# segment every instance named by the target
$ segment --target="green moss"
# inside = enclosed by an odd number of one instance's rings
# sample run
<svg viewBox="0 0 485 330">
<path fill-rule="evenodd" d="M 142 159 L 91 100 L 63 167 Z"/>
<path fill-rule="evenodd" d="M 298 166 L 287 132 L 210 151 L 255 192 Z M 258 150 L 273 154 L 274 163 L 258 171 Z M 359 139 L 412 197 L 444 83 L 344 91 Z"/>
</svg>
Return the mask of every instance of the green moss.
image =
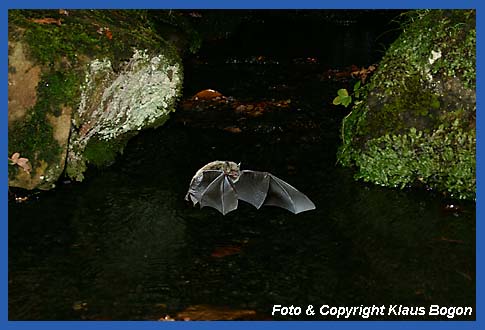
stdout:
<svg viewBox="0 0 485 330">
<path fill-rule="evenodd" d="M 388 186 L 401 187 L 419 182 L 442 191 L 446 191 L 458 198 L 474 198 L 475 184 L 475 135 L 474 131 L 475 113 L 475 12 L 471 10 L 419 10 L 408 13 L 408 23 L 403 26 L 404 32 L 390 47 L 370 82 L 362 88 L 366 95 L 363 102 L 355 105 L 350 114 L 344 118 L 342 125 L 342 137 L 343 143 L 338 152 L 338 160 L 343 166 L 358 166 L 357 178 Z"/>
<path fill-rule="evenodd" d="M 475 88 L 476 82 L 476 23 L 474 10 L 447 10 L 445 11 L 427 11 L 427 15 L 430 15 L 429 19 L 432 21 L 436 20 L 439 25 L 434 29 L 436 32 L 432 41 L 435 45 L 439 45 L 442 57 L 433 63 L 431 70 L 431 74 L 440 74 L 445 77 L 459 77 L 467 88 Z M 426 19 L 422 25 L 423 29 Z M 416 29 L 422 28 L 418 25 Z"/>
<path fill-rule="evenodd" d="M 84 156 L 88 163 L 95 165 L 97 167 L 104 167 L 112 164 L 115 160 L 118 154 L 118 153 L 122 152 L 127 143 L 129 139 L 132 135 L 128 136 L 125 135 L 121 138 L 111 140 L 107 140 L 91 139 L 88 143 L 84 151 Z"/>
<path fill-rule="evenodd" d="M 440 97 L 416 75 L 408 78 L 398 91 L 396 89 L 394 97 L 388 97 L 385 102 L 380 102 L 372 104 L 373 108 L 371 112 L 368 108 L 361 109 L 366 112 L 366 121 L 361 123 L 357 134 L 362 136 L 367 140 L 386 134 L 406 131 L 410 127 L 414 127 L 420 130 L 427 130 L 438 125 L 437 119 L 440 112 Z M 354 134 L 357 132 L 353 131 L 348 134 Z M 377 92 L 373 91 L 374 95 Z"/>
<path fill-rule="evenodd" d="M 65 172 L 67 176 L 68 177 L 72 179 L 80 182 L 84 180 L 84 174 L 87 169 L 87 165 L 85 161 L 81 160 L 74 163 L 73 162 L 69 163 L 66 164 Z"/>
<path fill-rule="evenodd" d="M 475 53 L 476 45 L 475 10 L 418 10 L 405 13 L 406 22 L 402 24 L 404 32 L 391 46 L 387 52 L 388 56 L 381 63 L 382 67 L 392 68 L 396 73 L 394 79 L 383 82 L 386 87 L 399 86 L 408 75 L 421 74 L 428 66 L 431 74 L 441 73 L 450 77 L 457 76 L 463 80 L 468 87 L 473 88 L 475 84 L 475 67 L 476 58 Z M 440 52 L 441 56 L 430 66 L 429 59 L 431 55 L 431 51 Z M 433 31 L 428 33 L 425 31 Z"/>
<path fill-rule="evenodd" d="M 474 130 L 465 131 L 457 127 L 458 123 L 454 122 L 455 127 L 447 127 L 441 126 L 429 135 L 411 128 L 407 133 L 399 135 L 386 135 L 368 142 L 367 148 L 356 161 L 360 169 L 356 177 L 365 181 L 373 182 L 381 185 L 401 188 L 418 183 L 424 183 L 428 186 L 437 190 L 449 192 L 452 197 L 470 199 L 475 199 L 476 179 L 475 150 L 476 138 Z"/>
<path fill-rule="evenodd" d="M 57 71 L 51 73 L 45 74 L 39 84 L 37 93 L 38 97 L 38 100 L 35 106 L 51 112 L 57 116 L 60 115 L 60 106 L 67 106 L 76 107 L 79 100 L 79 94 L 78 87 L 80 83 L 79 76 L 76 72 L 67 72 Z"/>
<path fill-rule="evenodd" d="M 91 58 L 109 58 L 115 68 L 122 62 L 130 58 L 134 47 L 140 49 L 150 49 L 154 51 L 164 50 L 164 54 L 171 51 L 175 57 L 177 50 L 160 36 L 156 32 L 146 10 L 69 10 L 69 16 L 63 15 L 57 11 L 41 10 L 10 10 L 9 15 L 9 21 L 20 27 L 25 28 L 25 36 L 31 50 L 31 55 L 41 63 L 51 65 L 68 62 L 74 64 L 84 60 L 84 56 Z M 39 24 L 32 20 L 46 18 L 61 19 L 61 25 L 51 24 Z"/>
<path fill-rule="evenodd" d="M 9 155 L 15 152 L 20 152 L 22 156 L 32 160 L 41 159 L 50 163 L 58 163 L 58 158 L 61 150 L 59 145 L 53 136 L 53 129 L 47 120 L 47 115 L 51 114 L 58 117 L 61 113 L 61 107 L 66 106 L 74 106 L 77 102 L 78 96 L 76 86 L 79 84 L 78 77 L 75 73 L 54 72 L 44 74 L 39 83 L 37 89 L 37 101 L 34 107 L 28 110 L 25 120 L 14 122 L 9 129 Z"/>
</svg>

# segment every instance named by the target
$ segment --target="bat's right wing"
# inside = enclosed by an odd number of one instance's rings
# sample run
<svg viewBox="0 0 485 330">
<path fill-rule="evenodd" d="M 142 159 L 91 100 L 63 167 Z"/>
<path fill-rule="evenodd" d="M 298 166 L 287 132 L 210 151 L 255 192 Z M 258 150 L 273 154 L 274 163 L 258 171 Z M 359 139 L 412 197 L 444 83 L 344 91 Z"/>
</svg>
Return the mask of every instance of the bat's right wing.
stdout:
<svg viewBox="0 0 485 330">
<path fill-rule="evenodd" d="M 270 205 L 284 208 L 296 214 L 305 211 L 315 209 L 315 205 L 308 197 L 286 182 L 267 172 L 263 172 L 244 170 L 241 174 L 240 178 L 236 183 L 236 188 L 239 199 L 247 202 L 259 209 L 263 205 Z"/>
<path fill-rule="evenodd" d="M 273 175 L 269 174 L 270 176 L 270 182 L 268 195 L 265 201 L 264 205 L 270 205 L 277 206 L 288 209 L 290 211 L 296 214 L 306 211 L 315 209 L 316 208 L 313 202 L 304 194 L 286 182 L 280 179 Z"/>
<path fill-rule="evenodd" d="M 270 174 L 266 172 L 253 171 L 245 170 L 241 172 L 239 179 L 235 183 L 236 190 L 238 195 L 238 198 L 253 205 L 258 209 L 263 205 L 267 197 L 269 189 L 270 183 Z"/>
</svg>

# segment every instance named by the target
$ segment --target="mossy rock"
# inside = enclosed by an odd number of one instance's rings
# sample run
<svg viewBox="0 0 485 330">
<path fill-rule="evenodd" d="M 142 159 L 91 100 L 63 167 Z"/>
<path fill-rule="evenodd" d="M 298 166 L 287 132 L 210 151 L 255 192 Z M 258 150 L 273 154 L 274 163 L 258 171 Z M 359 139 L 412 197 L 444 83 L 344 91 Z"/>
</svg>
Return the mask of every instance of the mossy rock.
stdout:
<svg viewBox="0 0 485 330">
<path fill-rule="evenodd" d="M 9 41 L 9 113 L 8 120 L 9 128 L 8 155 L 19 153 L 21 157 L 28 159 L 31 168 L 30 172 L 24 171 L 21 167 L 10 164 L 9 169 L 9 185 L 29 189 L 50 189 L 64 170 L 65 158 L 70 130 L 72 109 L 75 97 L 71 93 L 76 82 L 75 75 L 67 72 L 50 72 L 34 61 L 30 60 L 29 47 L 20 37 L 19 41 Z"/>
<path fill-rule="evenodd" d="M 349 115 L 344 120 L 342 126 L 343 144 L 339 151 L 339 162 L 345 166 L 357 166 L 357 178 L 387 186 L 398 187 L 422 185 L 444 192 L 455 198 L 475 199 L 476 179 L 475 159 L 476 149 L 475 121 L 476 115 L 475 76 L 475 53 L 476 45 L 475 10 L 421 10 L 408 13 L 408 19 L 402 34 L 390 47 L 379 65 L 379 69 L 365 88 L 363 102 L 356 104 Z"/>
<path fill-rule="evenodd" d="M 32 169 L 29 174 L 17 165 L 9 165 L 9 185 L 30 189 L 50 189 L 64 171 L 72 178 L 82 180 L 85 169 L 91 163 L 97 166 L 110 164 L 129 139 L 143 129 L 160 125 L 165 122 L 180 96 L 183 76 L 180 46 L 193 47 L 187 42 L 180 42 L 177 46 L 170 42 L 179 33 L 178 39 L 190 36 L 185 32 L 176 30 L 184 16 L 173 16 L 174 27 L 164 35 L 155 29 L 147 10 L 10 10 L 9 18 L 9 156 L 17 152 L 24 158 L 28 159 Z M 160 11 L 159 15 L 170 15 L 169 11 Z"/>
</svg>

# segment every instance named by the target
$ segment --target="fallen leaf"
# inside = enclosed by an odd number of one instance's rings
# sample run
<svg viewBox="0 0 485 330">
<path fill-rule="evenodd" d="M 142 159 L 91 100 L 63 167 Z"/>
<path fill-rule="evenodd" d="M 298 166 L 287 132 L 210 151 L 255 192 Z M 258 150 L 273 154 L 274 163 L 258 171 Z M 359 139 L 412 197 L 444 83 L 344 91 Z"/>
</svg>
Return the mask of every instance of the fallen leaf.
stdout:
<svg viewBox="0 0 485 330">
<path fill-rule="evenodd" d="M 59 26 L 62 26 L 61 19 L 49 18 L 40 18 L 38 19 L 30 19 L 30 21 L 39 24 L 55 24 Z"/>
<path fill-rule="evenodd" d="M 230 127 L 225 127 L 224 130 L 225 131 L 232 133 L 240 133 L 242 132 L 241 128 L 234 126 L 228 126 Z"/>
<path fill-rule="evenodd" d="M 14 164 L 16 164 L 20 156 L 21 155 L 17 152 L 18 153 L 15 153 L 12 155 L 10 159 L 13 163 Z"/>
<path fill-rule="evenodd" d="M 227 307 L 214 306 L 208 305 L 195 305 L 189 307 L 183 311 L 177 314 L 176 319 L 181 320 L 187 321 L 208 320 L 235 320 L 242 319 L 247 317 L 256 315 L 256 312 L 253 310 L 237 309 L 231 309 Z"/>
<path fill-rule="evenodd" d="M 246 106 L 241 104 L 242 105 L 238 105 L 234 110 L 237 112 L 245 112 L 247 107 Z"/>
<path fill-rule="evenodd" d="M 11 165 L 17 165 L 23 169 L 26 172 L 30 174 L 30 172 L 32 168 L 29 162 L 29 159 L 27 158 L 22 158 L 18 152 L 12 154 L 11 158 L 8 159 L 12 162 Z"/>
<path fill-rule="evenodd" d="M 111 40 L 112 40 L 113 36 L 112 37 L 112 32 L 108 29 L 110 28 L 106 28 L 105 30 L 105 34 L 108 39 Z"/>
<path fill-rule="evenodd" d="M 218 98 L 223 98 L 223 94 L 215 90 L 211 89 L 205 89 L 207 90 L 203 90 L 195 94 L 193 97 L 194 100 L 212 100 Z"/>
<path fill-rule="evenodd" d="M 242 246 L 238 246 L 234 245 L 232 246 L 222 246 L 215 248 L 211 254 L 211 257 L 218 258 L 220 258 L 240 253 L 242 248 Z"/>
<path fill-rule="evenodd" d="M 113 36 L 111 30 L 110 31 L 109 27 L 99 27 L 96 32 L 99 34 L 103 34 L 110 40 L 111 40 Z M 99 26 L 98 24 L 97 26 Z"/>
<path fill-rule="evenodd" d="M 352 70 L 351 75 L 351 77 L 356 78 L 360 78 L 363 85 L 365 82 L 369 75 L 373 73 L 376 69 L 376 67 L 375 65 L 371 65 L 367 68 L 362 67 L 361 69 Z"/>
<path fill-rule="evenodd" d="M 28 197 L 26 196 L 22 197 L 15 197 L 15 201 L 19 203 L 20 203 L 24 202 L 28 200 Z"/>
<path fill-rule="evenodd" d="M 26 171 L 30 171 L 30 167 L 28 163 L 30 161 L 26 158 L 19 158 L 17 161 L 17 165 L 18 165 L 24 169 Z"/>
<path fill-rule="evenodd" d="M 168 315 L 165 316 L 160 318 L 159 317 L 158 321 L 174 321 L 176 320 Z"/>
<path fill-rule="evenodd" d="M 446 242 L 459 244 L 463 244 L 465 242 L 461 240 L 452 239 L 442 236 L 434 240 Z"/>
<path fill-rule="evenodd" d="M 73 310 L 78 311 L 86 311 L 88 308 L 88 304 L 85 302 L 81 301 L 77 301 L 73 303 L 72 308 Z"/>
</svg>

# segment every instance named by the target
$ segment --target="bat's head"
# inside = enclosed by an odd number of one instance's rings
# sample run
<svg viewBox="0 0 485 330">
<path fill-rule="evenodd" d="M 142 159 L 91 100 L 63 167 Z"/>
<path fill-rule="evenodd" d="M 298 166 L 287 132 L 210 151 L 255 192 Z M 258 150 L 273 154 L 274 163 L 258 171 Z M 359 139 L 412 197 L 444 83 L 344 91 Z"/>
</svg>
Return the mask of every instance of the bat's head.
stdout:
<svg viewBox="0 0 485 330">
<path fill-rule="evenodd" d="M 229 161 L 224 161 L 222 165 L 222 170 L 229 176 L 234 180 L 236 180 L 239 178 L 240 174 L 240 164 L 236 164 L 235 162 Z"/>
</svg>

